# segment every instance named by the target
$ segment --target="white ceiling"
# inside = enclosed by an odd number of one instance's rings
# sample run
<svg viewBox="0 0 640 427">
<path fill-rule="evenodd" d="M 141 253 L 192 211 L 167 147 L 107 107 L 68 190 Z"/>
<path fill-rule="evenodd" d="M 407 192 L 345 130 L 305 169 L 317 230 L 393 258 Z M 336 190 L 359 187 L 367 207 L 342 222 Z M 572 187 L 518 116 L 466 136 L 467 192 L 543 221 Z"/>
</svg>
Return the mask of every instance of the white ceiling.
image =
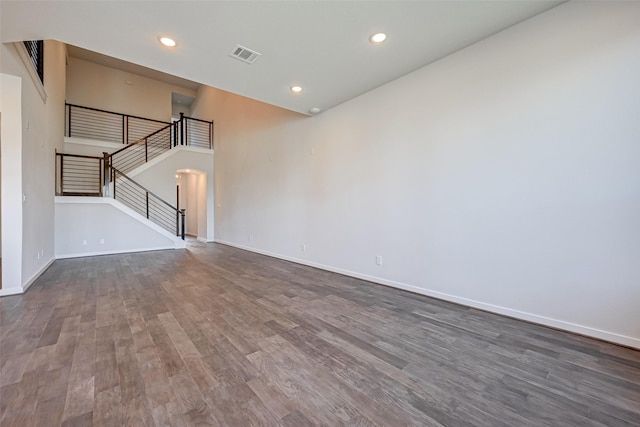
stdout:
<svg viewBox="0 0 640 427">
<path fill-rule="evenodd" d="M 325 110 L 377 87 L 515 24 L 554 7 L 563 2 L 546 0 L 492 1 L 176 1 L 1 1 L 1 23 L 0 40 L 4 42 L 39 39 L 53 39 L 203 84 L 215 87 L 305 114 L 313 107 Z M 237 43 L 263 54 L 252 66 L 227 56 Z M 378 47 L 368 41 L 369 35 L 380 31 L 388 33 L 388 40 Z M 158 43 L 160 35 L 172 36 L 179 45 L 169 50 Z M 303 93 L 294 94 L 288 89 L 295 84 L 303 86 Z"/>
</svg>

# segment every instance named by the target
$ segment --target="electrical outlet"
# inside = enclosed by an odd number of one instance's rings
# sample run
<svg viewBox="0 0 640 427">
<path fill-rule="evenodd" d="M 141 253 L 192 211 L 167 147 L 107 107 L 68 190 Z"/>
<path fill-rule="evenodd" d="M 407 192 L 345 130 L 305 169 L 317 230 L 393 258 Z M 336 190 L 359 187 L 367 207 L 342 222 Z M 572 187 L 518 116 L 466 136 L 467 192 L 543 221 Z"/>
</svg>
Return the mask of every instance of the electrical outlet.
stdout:
<svg viewBox="0 0 640 427">
<path fill-rule="evenodd" d="M 104 238 L 100 239 L 100 244 L 104 244 L 105 242 Z"/>
<path fill-rule="evenodd" d="M 383 264 L 383 260 L 382 256 L 378 256 L 380 255 L 376 256 L 376 265 L 382 266 Z"/>
<path fill-rule="evenodd" d="M 306 250 L 306 244 L 302 244 L 301 247 L 301 251 L 305 252 Z"/>
<path fill-rule="evenodd" d="M 253 236 L 250 234 L 249 235 L 249 241 L 252 241 L 253 240 Z"/>
<path fill-rule="evenodd" d="M 83 240 L 82 243 L 82 245 L 87 245 L 87 240 Z"/>
</svg>

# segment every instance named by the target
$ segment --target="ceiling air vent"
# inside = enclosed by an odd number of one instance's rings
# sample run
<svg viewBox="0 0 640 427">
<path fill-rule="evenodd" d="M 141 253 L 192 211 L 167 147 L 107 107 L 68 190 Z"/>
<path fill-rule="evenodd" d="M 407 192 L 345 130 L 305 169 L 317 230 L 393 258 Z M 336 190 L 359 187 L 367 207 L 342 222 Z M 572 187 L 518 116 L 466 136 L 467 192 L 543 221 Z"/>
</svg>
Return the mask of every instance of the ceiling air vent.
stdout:
<svg viewBox="0 0 640 427">
<path fill-rule="evenodd" d="M 256 61 L 261 54 L 240 45 L 237 45 L 230 53 L 229 55 L 237 59 L 247 63 L 251 64 Z"/>
</svg>

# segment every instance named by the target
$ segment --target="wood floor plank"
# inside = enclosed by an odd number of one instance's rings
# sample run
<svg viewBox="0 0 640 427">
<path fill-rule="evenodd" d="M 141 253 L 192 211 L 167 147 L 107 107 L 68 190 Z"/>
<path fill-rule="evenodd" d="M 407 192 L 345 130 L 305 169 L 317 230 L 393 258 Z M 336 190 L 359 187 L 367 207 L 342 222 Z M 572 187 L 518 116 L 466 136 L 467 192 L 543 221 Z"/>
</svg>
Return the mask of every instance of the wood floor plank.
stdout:
<svg viewBox="0 0 640 427">
<path fill-rule="evenodd" d="M 62 421 L 62 416 L 63 416 L 66 397 L 65 395 L 59 395 L 59 396 L 46 400 L 38 400 L 33 420 L 35 426 L 56 425 L 60 425 Z M 28 423 L 24 425 L 29 425 Z"/>
<path fill-rule="evenodd" d="M 60 260 L 56 261 L 24 295 L 0 298 L 0 424 L 10 426 L 304 426 L 308 425 L 409 426 L 640 426 L 640 351 L 464 307 L 224 246 L 191 240 L 187 249 Z"/>
<path fill-rule="evenodd" d="M 63 420 L 65 421 L 73 419 L 82 415 L 93 411 L 94 399 L 94 376 L 80 380 L 74 381 L 70 381 L 66 395 L 66 402 L 63 414 Z"/>
<path fill-rule="evenodd" d="M 96 390 L 94 397 L 94 403 L 92 423 L 99 426 L 113 425 L 115 426 L 122 425 L 122 418 L 121 395 L 119 386 L 117 386 L 98 392 Z"/>
</svg>

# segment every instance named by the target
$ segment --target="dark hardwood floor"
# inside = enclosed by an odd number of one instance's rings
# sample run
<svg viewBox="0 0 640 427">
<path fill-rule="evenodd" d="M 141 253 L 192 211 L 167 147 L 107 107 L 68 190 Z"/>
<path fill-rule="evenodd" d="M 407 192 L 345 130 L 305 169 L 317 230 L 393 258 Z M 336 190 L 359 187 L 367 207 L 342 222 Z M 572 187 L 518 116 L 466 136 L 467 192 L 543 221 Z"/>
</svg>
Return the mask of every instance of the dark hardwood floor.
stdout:
<svg viewBox="0 0 640 427">
<path fill-rule="evenodd" d="M 640 426 L 640 352 L 558 331 L 215 244 L 194 243 L 188 249 L 56 261 L 25 295 L 0 298 L 1 357 L 0 402 L 2 426 L 187 426 L 191 425 L 238 426 L 376 425 L 393 426 Z"/>
</svg>

